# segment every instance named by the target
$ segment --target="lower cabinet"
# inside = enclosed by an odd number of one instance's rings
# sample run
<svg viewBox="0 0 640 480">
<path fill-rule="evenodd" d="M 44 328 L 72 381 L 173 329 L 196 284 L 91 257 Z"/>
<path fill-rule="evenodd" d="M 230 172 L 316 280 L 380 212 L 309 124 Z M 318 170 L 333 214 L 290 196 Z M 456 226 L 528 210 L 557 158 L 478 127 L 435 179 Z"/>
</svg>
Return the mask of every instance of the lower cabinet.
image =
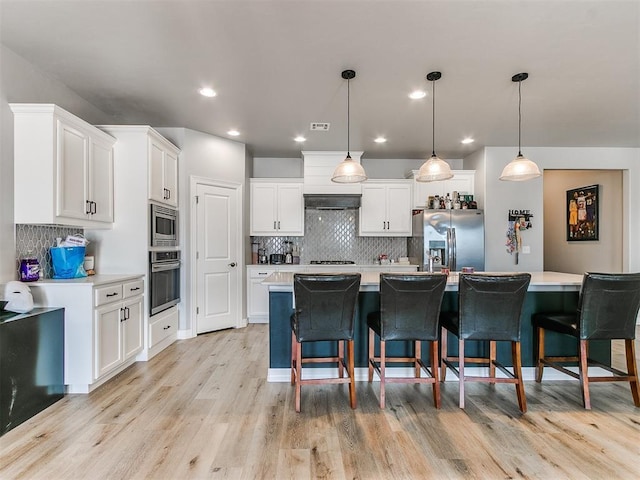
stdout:
<svg viewBox="0 0 640 480">
<path fill-rule="evenodd" d="M 177 333 L 179 316 L 178 312 L 178 308 L 174 306 L 169 309 L 150 317 L 149 332 L 149 349 L 155 352 L 157 350 L 163 349 L 166 343 L 171 343 L 176 337 Z"/>
<path fill-rule="evenodd" d="M 247 268 L 248 272 L 247 279 L 247 314 L 249 323 L 268 323 L 269 317 L 269 300 L 268 287 L 261 284 L 264 279 L 271 274 L 277 271 L 276 268 L 264 268 L 257 266 L 251 266 Z"/>
<path fill-rule="evenodd" d="M 65 308 L 64 373 L 64 380 L 68 393 L 88 393 L 126 368 L 136 361 L 136 355 L 144 349 L 144 296 L 144 281 L 142 276 L 98 275 L 91 277 L 61 281 L 55 280 L 43 280 L 30 284 L 35 304 Z"/>
</svg>

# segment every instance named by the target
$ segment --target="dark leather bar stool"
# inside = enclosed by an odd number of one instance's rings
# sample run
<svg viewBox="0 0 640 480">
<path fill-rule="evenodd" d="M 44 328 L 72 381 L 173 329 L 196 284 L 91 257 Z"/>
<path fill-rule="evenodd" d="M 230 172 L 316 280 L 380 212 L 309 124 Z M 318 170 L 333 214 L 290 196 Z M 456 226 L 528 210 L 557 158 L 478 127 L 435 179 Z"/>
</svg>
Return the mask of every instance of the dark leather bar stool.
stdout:
<svg viewBox="0 0 640 480">
<path fill-rule="evenodd" d="M 301 385 L 306 384 L 349 383 L 350 408 L 356 408 L 356 400 L 354 366 L 354 330 L 355 312 L 360 285 L 361 274 L 294 274 L 294 287 L 295 311 L 291 317 L 292 337 L 291 384 L 295 386 L 295 403 L 296 413 L 301 411 Z M 308 379 L 302 380 L 302 367 L 303 363 L 336 363 L 338 368 L 338 378 Z M 338 356 L 302 358 L 302 344 L 316 341 L 336 341 L 338 345 Z M 345 342 L 347 346 L 346 363 L 344 351 Z M 343 377 L 345 367 L 347 371 L 347 377 Z"/>
<path fill-rule="evenodd" d="M 640 408 L 640 386 L 635 358 L 635 350 L 634 346 L 636 323 L 640 306 L 640 273 L 617 274 L 603 273 L 586 273 L 583 278 L 577 311 L 573 313 L 545 313 L 535 314 L 532 319 L 538 345 L 536 357 L 536 381 L 541 383 L 544 366 L 548 366 L 580 380 L 584 408 L 591 409 L 589 386 L 589 382 L 611 382 L 616 381 L 629 382 L 635 406 Z M 588 358 L 588 341 L 593 340 L 625 339 L 627 373 L 621 371 Z M 557 332 L 575 337 L 578 341 L 578 357 L 557 357 L 545 356 L 544 342 L 545 330 Z M 615 375 L 605 377 L 588 376 L 589 365 L 601 367 Z M 571 372 L 561 363 L 578 362 L 579 373 Z"/>
<path fill-rule="evenodd" d="M 436 408 L 440 408 L 440 390 L 438 376 L 438 319 L 447 279 L 446 275 L 437 274 L 429 275 L 381 273 L 380 278 L 380 311 L 370 313 L 366 319 L 369 328 L 368 363 L 368 381 L 372 382 L 374 368 L 380 378 L 380 407 L 385 408 L 385 382 L 404 383 L 431 383 L 433 387 L 433 395 Z M 414 345 L 414 357 L 387 357 L 386 352 L 386 341 L 412 341 Z M 411 377 L 387 377 L 387 363 L 410 363 L 414 364 L 415 374 Z M 430 369 L 425 365 L 421 359 L 421 341 L 430 341 Z M 376 358 L 374 349 L 376 333 L 380 338 L 380 355 Z M 428 377 L 421 377 L 421 368 L 427 373 Z"/>
<path fill-rule="evenodd" d="M 524 413 L 527 409 L 521 369 L 521 350 L 520 343 L 522 310 L 531 275 L 527 273 L 502 275 L 482 274 L 460 274 L 459 283 L 458 312 L 441 312 L 440 323 L 442 328 L 441 349 L 441 381 L 445 380 L 447 366 L 452 369 L 459 379 L 459 406 L 464 409 L 464 381 L 496 383 L 515 383 L 519 408 Z M 512 346 L 513 374 L 496 360 L 496 341 L 510 341 Z M 489 341 L 489 358 L 465 357 L 465 340 L 474 340 Z M 484 364 L 489 365 L 489 377 L 469 376 L 465 374 L 465 363 Z M 447 355 L 447 330 L 459 338 L 459 351 L 457 357 Z M 508 378 L 496 378 L 496 367 L 505 374 Z M 458 362 L 458 368 L 453 364 Z"/>
</svg>

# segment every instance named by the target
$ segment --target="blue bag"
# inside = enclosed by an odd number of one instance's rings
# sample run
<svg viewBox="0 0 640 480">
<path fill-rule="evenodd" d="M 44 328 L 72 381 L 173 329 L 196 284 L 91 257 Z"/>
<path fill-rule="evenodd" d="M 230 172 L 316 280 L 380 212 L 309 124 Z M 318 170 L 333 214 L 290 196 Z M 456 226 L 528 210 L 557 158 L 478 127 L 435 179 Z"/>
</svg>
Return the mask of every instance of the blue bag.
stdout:
<svg viewBox="0 0 640 480">
<path fill-rule="evenodd" d="M 50 250 L 52 261 L 53 273 L 53 279 L 65 279 L 86 277 L 87 274 L 83 267 L 85 252 L 85 246 L 75 246 L 71 247 L 51 247 Z"/>
</svg>

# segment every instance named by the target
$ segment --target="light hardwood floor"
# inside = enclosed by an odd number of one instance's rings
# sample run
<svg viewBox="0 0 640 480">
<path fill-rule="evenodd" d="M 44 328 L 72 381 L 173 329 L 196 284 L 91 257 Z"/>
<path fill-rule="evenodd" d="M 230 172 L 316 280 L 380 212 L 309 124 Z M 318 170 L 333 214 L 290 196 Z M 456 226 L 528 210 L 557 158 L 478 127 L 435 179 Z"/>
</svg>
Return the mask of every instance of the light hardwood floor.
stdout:
<svg viewBox="0 0 640 480">
<path fill-rule="evenodd" d="M 294 389 L 287 383 L 267 383 L 268 326 L 252 324 L 248 328 L 212 333 L 176 343 L 149 362 L 138 363 L 90 395 L 71 395 L 0 438 L 0 479 L 186 479 L 190 478 L 269 479 L 335 478 L 340 479 L 495 479 L 516 478 L 539 479 L 636 479 L 640 477 L 640 409 L 634 408 L 628 384 L 597 384 L 592 387 L 593 411 L 582 409 L 578 381 L 526 383 L 529 413 L 519 414 L 513 385 L 468 384 L 465 410 L 458 409 L 458 384 L 451 381 L 442 386 L 442 410 L 434 409 L 430 386 L 393 384 L 387 386 L 387 409 L 378 408 L 378 384 L 358 383 L 358 409 L 350 410 L 346 385 L 303 386 L 301 414 L 294 413 Z"/>
</svg>

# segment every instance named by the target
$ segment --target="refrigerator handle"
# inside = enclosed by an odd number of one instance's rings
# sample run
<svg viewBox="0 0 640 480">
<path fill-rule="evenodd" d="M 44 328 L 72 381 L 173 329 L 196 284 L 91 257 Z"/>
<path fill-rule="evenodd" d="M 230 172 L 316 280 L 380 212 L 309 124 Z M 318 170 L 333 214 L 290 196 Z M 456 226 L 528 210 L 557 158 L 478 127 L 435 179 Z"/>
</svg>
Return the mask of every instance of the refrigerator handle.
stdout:
<svg viewBox="0 0 640 480">
<path fill-rule="evenodd" d="M 448 227 L 446 230 L 446 261 L 442 261 L 442 265 L 448 267 L 453 272 L 452 257 L 453 253 L 452 248 L 452 229 Z"/>
<path fill-rule="evenodd" d="M 451 250 L 452 254 L 450 262 L 450 270 L 453 271 L 457 271 L 457 260 L 456 262 L 457 253 L 456 236 L 455 227 L 454 227 L 452 228 L 451 229 Z"/>
</svg>

